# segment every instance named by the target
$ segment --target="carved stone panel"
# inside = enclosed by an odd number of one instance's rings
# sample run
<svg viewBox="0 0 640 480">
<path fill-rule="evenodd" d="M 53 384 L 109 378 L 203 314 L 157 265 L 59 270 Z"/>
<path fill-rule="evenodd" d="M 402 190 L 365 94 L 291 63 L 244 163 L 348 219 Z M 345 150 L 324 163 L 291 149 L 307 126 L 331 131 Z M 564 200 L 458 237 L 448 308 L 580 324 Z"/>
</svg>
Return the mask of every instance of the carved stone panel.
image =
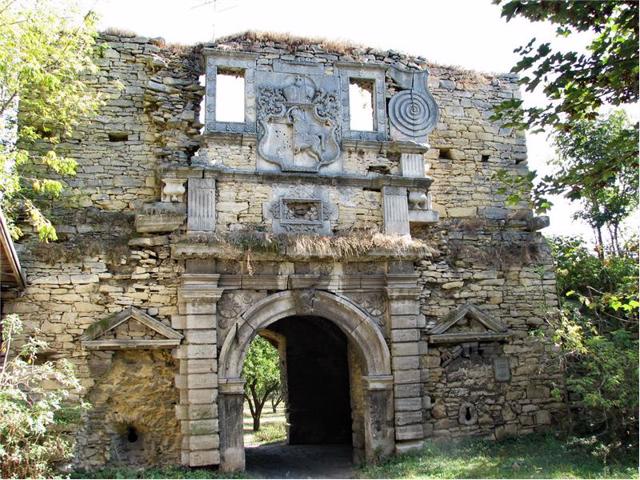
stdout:
<svg viewBox="0 0 640 480">
<path fill-rule="evenodd" d="M 187 227 L 189 231 L 214 231 L 216 218 L 215 201 L 215 179 L 206 179 L 190 178 L 188 182 L 188 214 Z"/>
<path fill-rule="evenodd" d="M 218 334 L 220 339 L 224 338 L 229 328 L 239 319 L 241 314 L 260 300 L 265 297 L 264 293 L 254 291 L 242 290 L 230 291 L 224 293 L 218 302 L 217 307 Z"/>
<path fill-rule="evenodd" d="M 258 151 L 261 160 L 268 164 L 277 165 L 281 171 L 309 171 L 314 172 L 335 162 L 340 157 L 340 132 L 339 123 L 340 115 L 339 90 L 337 81 L 333 76 L 295 73 L 258 72 L 257 111 Z M 263 164 L 258 166 L 269 168 Z"/>
<path fill-rule="evenodd" d="M 494 360 L 494 374 L 496 381 L 505 382 L 509 381 L 511 378 L 510 362 L 508 357 L 496 357 Z"/>
<path fill-rule="evenodd" d="M 379 293 L 354 293 L 349 295 L 349 298 L 354 302 L 374 320 L 384 335 L 386 334 L 385 323 L 385 316 L 387 308 L 385 297 Z"/>
<path fill-rule="evenodd" d="M 337 219 L 337 210 L 330 202 L 326 191 L 316 186 L 274 186 L 274 200 L 264 206 L 264 218 L 272 220 L 273 233 L 301 233 L 331 235 L 331 220 Z"/>
<path fill-rule="evenodd" d="M 427 88 L 428 71 L 408 71 L 392 68 L 390 72 L 391 77 L 399 87 L 403 89 L 394 95 L 389 102 L 388 109 L 391 137 L 395 140 L 406 140 L 421 143 L 426 143 L 428 133 L 436 126 L 438 115 L 437 105 Z"/>
</svg>

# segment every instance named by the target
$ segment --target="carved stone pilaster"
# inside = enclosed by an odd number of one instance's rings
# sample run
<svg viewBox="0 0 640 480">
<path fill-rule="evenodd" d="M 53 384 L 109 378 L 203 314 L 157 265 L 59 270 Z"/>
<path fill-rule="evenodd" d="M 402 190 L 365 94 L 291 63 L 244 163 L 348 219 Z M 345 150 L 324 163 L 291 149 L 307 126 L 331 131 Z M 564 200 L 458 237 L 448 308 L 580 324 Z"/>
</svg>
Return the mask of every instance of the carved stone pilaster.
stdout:
<svg viewBox="0 0 640 480">
<path fill-rule="evenodd" d="M 188 185 L 189 189 L 188 194 L 188 214 L 187 225 L 188 231 L 200 231 L 211 232 L 215 230 L 216 216 L 215 193 L 215 179 L 207 178 L 190 178 Z"/>
<path fill-rule="evenodd" d="M 407 189 L 399 187 L 383 187 L 383 202 L 384 230 L 386 234 L 406 235 L 410 234 L 408 217 L 409 213 L 408 206 Z"/>
<path fill-rule="evenodd" d="M 366 440 L 365 441 L 365 457 L 368 462 L 375 462 L 391 455 L 394 451 L 395 441 L 393 391 L 393 375 L 372 375 L 370 376 L 363 376 L 365 395 L 364 423 Z"/>
<path fill-rule="evenodd" d="M 220 463 L 218 409 L 217 344 L 217 332 L 216 303 L 224 290 L 218 287 L 219 274 L 193 274 L 187 273 L 182 276 L 181 284 L 178 292 L 178 306 L 180 315 L 174 316 L 172 323 L 174 327 L 183 329 L 185 340 L 181 346 L 176 349 L 176 356 L 179 360 L 180 370 L 175 380 L 176 386 L 180 392 L 180 402 L 176 409 L 176 415 L 180 422 L 183 437 L 181 455 L 181 460 L 184 465 L 193 467 L 197 466 L 216 465 Z"/>
<path fill-rule="evenodd" d="M 424 438 L 424 433 L 422 417 L 422 407 L 423 387 L 420 368 L 420 331 L 424 324 L 424 318 L 421 314 L 419 301 L 420 289 L 417 283 L 419 275 L 415 273 L 389 273 L 387 277 L 387 283 L 386 294 L 388 303 L 389 321 L 391 330 L 392 369 L 394 377 L 394 394 L 396 451 L 401 452 L 420 447 Z"/>
<path fill-rule="evenodd" d="M 400 163 L 401 173 L 403 177 L 412 177 L 421 178 L 425 177 L 425 167 L 424 158 L 423 154 L 417 153 L 401 153 Z"/>
<path fill-rule="evenodd" d="M 244 471 L 245 467 L 245 456 L 243 438 L 243 413 L 244 391 L 244 380 L 239 379 L 226 379 L 220 385 L 220 397 L 219 401 L 221 430 L 220 447 L 221 457 L 220 466 L 220 470 L 226 472 Z"/>
</svg>

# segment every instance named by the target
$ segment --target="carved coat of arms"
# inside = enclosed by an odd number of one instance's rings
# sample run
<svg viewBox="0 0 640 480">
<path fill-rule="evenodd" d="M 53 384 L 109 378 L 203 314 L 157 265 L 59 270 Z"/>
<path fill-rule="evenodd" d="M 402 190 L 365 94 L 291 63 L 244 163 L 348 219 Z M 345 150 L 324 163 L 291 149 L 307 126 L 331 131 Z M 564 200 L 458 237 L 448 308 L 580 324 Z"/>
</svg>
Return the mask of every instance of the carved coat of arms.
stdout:
<svg viewBox="0 0 640 480">
<path fill-rule="evenodd" d="M 317 171 L 322 167 L 335 161 L 340 156 L 340 144 L 338 123 L 339 113 L 339 106 L 336 94 L 317 87 L 314 81 L 307 75 L 288 76 L 288 81 L 282 86 L 264 86 L 259 88 L 257 101 L 258 113 L 258 152 L 265 160 L 278 165 L 284 171 Z"/>
</svg>

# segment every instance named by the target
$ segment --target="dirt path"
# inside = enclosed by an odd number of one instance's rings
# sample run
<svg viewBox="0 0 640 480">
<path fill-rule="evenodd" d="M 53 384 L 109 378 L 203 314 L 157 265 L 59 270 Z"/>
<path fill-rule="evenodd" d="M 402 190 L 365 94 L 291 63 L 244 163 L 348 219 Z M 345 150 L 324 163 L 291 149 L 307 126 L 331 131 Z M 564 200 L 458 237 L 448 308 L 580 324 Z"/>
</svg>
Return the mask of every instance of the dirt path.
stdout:
<svg viewBox="0 0 640 480">
<path fill-rule="evenodd" d="M 288 445 L 279 443 L 245 448 L 246 460 L 246 474 L 253 478 L 354 478 L 355 470 L 352 464 L 352 450 L 350 446 L 342 445 Z"/>
</svg>

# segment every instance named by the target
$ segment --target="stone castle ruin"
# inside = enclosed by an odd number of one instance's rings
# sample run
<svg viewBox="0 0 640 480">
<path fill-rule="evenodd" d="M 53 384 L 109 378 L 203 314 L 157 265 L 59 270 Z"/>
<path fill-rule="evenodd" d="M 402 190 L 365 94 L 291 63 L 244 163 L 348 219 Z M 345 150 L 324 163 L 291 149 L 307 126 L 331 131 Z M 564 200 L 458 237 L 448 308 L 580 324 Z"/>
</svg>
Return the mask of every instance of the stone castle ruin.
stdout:
<svg viewBox="0 0 640 480">
<path fill-rule="evenodd" d="M 246 33 L 203 46 L 175 47 L 133 35 L 105 33 L 99 73 L 89 80 L 105 99 L 98 116 L 80 127 L 64 148 L 79 162 L 77 177 L 69 179 L 69 201 L 52 214 L 62 242 L 46 245 L 26 241 L 18 246 L 29 286 L 5 300 L 2 313 L 18 312 L 28 327 L 50 342 L 46 358 L 69 358 L 82 378 L 83 396 L 92 406 L 74 433 L 77 440 L 76 465 L 88 468 L 110 464 L 210 466 L 230 471 L 244 469 L 242 363 L 250 342 L 259 334 L 278 346 L 287 372 L 289 443 L 350 443 L 357 463 L 422 447 L 425 440 L 476 435 L 495 439 L 547 429 L 562 407 L 551 392 L 563 382 L 553 345 L 534 333 L 546 329 L 545 314 L 557 303 L 551 258 L 538 230 L 543 223 L 525 205 L 507 206 L 493 175 L 500 169 L 527 171 L 524 134 L 491 122 L 492 107 L 519 94 L 515 76 L 482 74 L 426 63 L 424 59 L 325 42 Z M 233 82 L 240 86 L 240 117 L 230 122 L 218 104 L 233 96 L 223 89 Z M 355 125 L 364 98 L 367 127 Z M 198 118 L 204 97 L 204 125 Z"/>
</svg>

